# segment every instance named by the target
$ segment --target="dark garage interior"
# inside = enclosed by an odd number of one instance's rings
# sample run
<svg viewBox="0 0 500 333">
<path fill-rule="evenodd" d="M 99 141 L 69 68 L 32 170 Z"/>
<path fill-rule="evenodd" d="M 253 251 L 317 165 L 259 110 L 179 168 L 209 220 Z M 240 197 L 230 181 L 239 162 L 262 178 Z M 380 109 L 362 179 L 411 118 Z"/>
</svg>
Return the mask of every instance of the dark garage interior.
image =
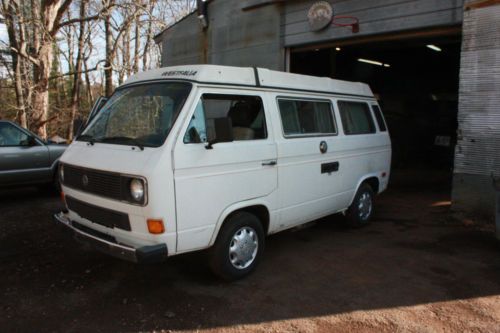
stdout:
<svg viewBox="0 0 500 333">
<path fill-rule="evenodd" d="M 383 110 L 389 127 L 393 144 L 393 170 L 425 170 L 439 174 L 439 182 L 448 188 L 451 184 L 454 149 L 456 139 L 461 35 L 452 35 L 439 37 L 345 45 L 339 44 L 299 51 L 292 51 L 290 58 L 290 72 L 368 83 L 376 95 Z"/>
</svg>

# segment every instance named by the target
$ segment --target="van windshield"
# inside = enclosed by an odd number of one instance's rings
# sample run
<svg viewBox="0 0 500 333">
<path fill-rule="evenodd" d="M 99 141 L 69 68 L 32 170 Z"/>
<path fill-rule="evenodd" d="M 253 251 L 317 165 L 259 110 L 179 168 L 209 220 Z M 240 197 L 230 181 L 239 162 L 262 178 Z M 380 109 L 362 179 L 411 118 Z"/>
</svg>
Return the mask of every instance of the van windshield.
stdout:
<svg viewBox="0 0 500 333">
<path fill-rule="evenodd" d="M 141 147 L 158 147 L 162 145 L 169 133 L 191 90 L 191 83 L 158 83 L 139 85 L 117 89 L 84 131 L 76 140 L 84 141 L 126 145 L 135 145 Z"/>
</svg>

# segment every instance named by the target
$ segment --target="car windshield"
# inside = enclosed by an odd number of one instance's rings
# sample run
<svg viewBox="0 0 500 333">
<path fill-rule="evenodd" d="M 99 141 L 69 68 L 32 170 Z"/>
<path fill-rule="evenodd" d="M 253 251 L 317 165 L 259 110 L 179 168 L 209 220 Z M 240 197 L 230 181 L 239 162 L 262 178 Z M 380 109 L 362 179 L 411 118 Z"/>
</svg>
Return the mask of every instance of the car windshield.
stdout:
<svg viewBox="0 0 500 333">
<path fill-rule="evenodd" d="M 191 90 L 191 83 L 154 83 L 122 88 L 117 90 L 93 119 L 77 140 L 95 142 L 152 147 L 158 147 L 163 144 L 171 129 Z"/>
</svg>

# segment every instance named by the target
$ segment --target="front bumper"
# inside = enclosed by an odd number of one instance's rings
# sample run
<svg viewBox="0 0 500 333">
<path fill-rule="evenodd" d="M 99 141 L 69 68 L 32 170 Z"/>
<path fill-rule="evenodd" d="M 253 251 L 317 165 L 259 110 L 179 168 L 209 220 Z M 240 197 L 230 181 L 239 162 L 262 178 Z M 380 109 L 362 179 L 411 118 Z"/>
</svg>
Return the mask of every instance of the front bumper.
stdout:
<svg viewBox="0 0 500 333">
<path fill-rule="evenodd" d="M 67 214 L 61 212 L 54 215 L 55 222 L 74 234 L 75 239 L 82 243 L 87 244 L 96 249 L 102 252 L 117 258 L 138 263 L 149 262 L 147 263 L 164 261 L 168 255 L 167 245 L 161 244 L 136 248 L 115 242 L 112 237 L 105 239 L 99 236 L 97 232 L 91 234 L 92 229 L 82 226 L 78 227 L 68 218 Z M 85 232 L 86 228 L 90 232 Z"/>
</svg>

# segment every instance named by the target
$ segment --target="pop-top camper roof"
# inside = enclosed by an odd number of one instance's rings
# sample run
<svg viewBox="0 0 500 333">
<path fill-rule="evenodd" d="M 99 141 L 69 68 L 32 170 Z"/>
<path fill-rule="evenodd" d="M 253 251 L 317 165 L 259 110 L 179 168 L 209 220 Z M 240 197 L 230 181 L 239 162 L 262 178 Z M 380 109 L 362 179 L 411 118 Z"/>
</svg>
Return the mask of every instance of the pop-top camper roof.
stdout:
<svg viewBox="0 0 500 333">
<path fill-rule="evenodd" d="M 180 66 L 166 67 L 143 72 L 132 76 L 126 81 L 124 85 L 148 81 L 173 80 L 185 80 L 194 82 L 225 85 L 233 85 L 272 88 L 291 90 L 307 91 L 327 93 L 373 97 L 373 93 L 368 85 L 363 83 L 338 80 L 324 77 L 317 77 L 270 70 L 261 68 L 220 66 L 216 65 L 184 65 Z"/>
</svg>

